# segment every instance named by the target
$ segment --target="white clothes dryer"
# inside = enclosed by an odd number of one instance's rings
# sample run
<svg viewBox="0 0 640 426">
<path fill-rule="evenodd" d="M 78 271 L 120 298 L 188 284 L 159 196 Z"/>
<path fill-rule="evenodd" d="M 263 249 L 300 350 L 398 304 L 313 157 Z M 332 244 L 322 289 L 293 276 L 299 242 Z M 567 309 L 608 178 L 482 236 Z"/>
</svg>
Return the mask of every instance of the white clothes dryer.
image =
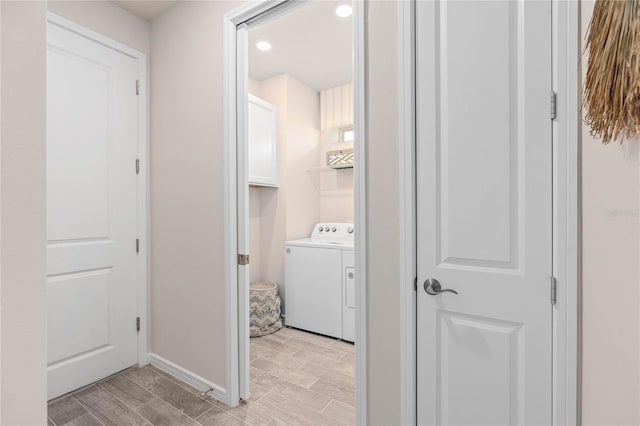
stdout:
<svg viewBox="0 0 640 426">
<path fill-rule="evenodd" d="M 289 326 L 354 342 L 355 332 L 355 271 L 353 247 L 354 241 L 354 228 L 352 223 L 320 223 L 315 226 L 310 238 L 289 241 L 285 242 L 285 323 Z"/>
</svg>

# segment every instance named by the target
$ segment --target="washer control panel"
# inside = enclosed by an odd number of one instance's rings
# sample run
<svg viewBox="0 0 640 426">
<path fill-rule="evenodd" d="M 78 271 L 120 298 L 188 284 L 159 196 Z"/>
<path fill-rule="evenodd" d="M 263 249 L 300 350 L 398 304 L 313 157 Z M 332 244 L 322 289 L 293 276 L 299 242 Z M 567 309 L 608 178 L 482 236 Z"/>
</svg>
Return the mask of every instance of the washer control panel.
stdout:
<svg viewBox="0 0 640 426">
<path fill-rule="evenodd" d="M 311 241 L 335 243 L 353 243 L 354 239 L 354 225 L 351 223 L 317 223 L 314 228 L 311 237 Z"/>
</svg>

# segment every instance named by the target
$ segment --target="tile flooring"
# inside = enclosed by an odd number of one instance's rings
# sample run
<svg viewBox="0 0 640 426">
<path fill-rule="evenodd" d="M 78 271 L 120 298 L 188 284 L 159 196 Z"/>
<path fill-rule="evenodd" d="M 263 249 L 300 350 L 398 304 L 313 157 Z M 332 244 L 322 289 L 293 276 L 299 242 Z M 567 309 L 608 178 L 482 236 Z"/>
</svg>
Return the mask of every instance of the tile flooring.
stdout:
<svg viewBox="0 0 640 426">
<path fill-rule="evenodd" d="M 136 425 L 142 426 L 277 425 L 351 425 L 355 423 L 354 394 L 354 345 L 294 329 L 285 328 L 276 333 L 251 340 L 251 399 L 235 408 L 230 408 L 211 398 L 201 398 L 199 391 L 151 365 L 140 368 L 131 368 L 102 381 L 51 401 L 48 408 L 49 426 L 113 426 Z"/>
</svg>

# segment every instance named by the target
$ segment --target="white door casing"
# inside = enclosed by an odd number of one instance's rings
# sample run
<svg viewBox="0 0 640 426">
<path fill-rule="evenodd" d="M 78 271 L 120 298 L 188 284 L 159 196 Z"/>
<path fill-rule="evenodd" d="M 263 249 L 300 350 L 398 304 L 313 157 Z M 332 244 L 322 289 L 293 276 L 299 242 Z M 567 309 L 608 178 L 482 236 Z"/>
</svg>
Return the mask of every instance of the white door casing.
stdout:
<svg viewBox="0 0 640 426">
<path fill-rule="evenodd" d="M 237 150 L 236 165 L 237 175 L 235 180 L 238 186 L 235 188 L 237 204 L 237 253 L 249 256 L 250 252 L 249 217 L 249 173 L 250 169 L 249 136 L 248 51 L 248 28 L 244 25 L 237 28 L 237 51 L 243 53 L 238 55 L 236 64 L 237 69 L 236 100 L 237 116 L 244 118 L 238 121 L 237 130 Z M 250 396 L 250 336 L 249 332 L 250 320 L 249 306 L 250 270 L 250 263 L 238 262 L 237 266 L 238 328 L 238 355 L 239 361 L 238 376 L 238 393 L 240 399 L 248 400 Z"/>
<path fill-rule="evenodd" d="M 417 200 L 417 339 L 417 424 L 457 425 L 552 424 L 552 306 L 550 300 L 550 281 L 552 273 L 552 139 L 549 101 L 551 86 L 551 2 L 518 1 L 438 2 L 416 2 L 417 99 L 416 110 Z M 438 280 L 443 288 L 459 292 L 429 295 L 422 286 L 430 278 Z"/>
<path fill-rule="evenodd" d="M 138 339 L 136 327 L 138 279 L 136 246 L 137 230 L 138 185 L 135 165 L 138 152 L 139 128 L 139 100 L 135 89 L 139 73 L 137 59 L 89 38 L 50 22 L 48 28 L 47 106 L 48 110 L 47 149 L 48 287 L 49 399 L 100 379 L 138 362 Z"/>
</svg>

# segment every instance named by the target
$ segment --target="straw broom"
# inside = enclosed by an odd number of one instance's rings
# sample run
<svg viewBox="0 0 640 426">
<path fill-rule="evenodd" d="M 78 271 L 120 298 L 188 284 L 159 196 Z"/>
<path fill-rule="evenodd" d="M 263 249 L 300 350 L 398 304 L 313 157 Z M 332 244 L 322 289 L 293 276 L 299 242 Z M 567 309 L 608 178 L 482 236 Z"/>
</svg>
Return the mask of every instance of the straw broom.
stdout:
<svg viewBox="0 0 640 426">
<path fill-rule="evenodd" d="M 590 126 L 592 135 L 601 139 L 605 145 L 614 140 L 623 141 L 640 134 L 640 0 L 597 0 L 588 30 L 586 45 L 589 55 L 584 92 L 584 106 L 586 110 L 586 122 Z"/>
</svg>

